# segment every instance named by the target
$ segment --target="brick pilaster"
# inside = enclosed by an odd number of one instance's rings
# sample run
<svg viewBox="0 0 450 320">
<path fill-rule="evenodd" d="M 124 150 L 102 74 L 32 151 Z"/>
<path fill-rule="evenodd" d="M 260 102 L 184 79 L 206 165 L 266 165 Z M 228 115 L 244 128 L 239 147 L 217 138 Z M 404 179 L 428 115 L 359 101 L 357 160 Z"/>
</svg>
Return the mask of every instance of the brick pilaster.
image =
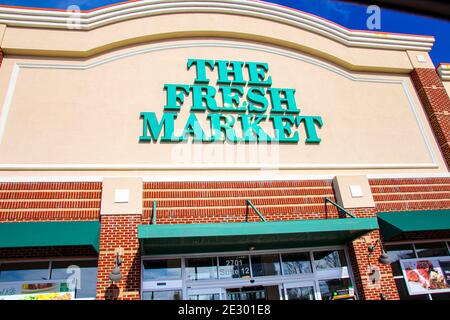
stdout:
<svg viewBox="0 0 450 320">
<path fill-rule="evenodd" d="M 446 161 L 448 167 L 450 167 L 450 100 L 445 88 L 440 78 L 435 69 L 427 68 L 415 68 L 411 74 L 412 80 L 429 119 L 431 125 L 436 136 L 443 155 Z"/>
<path fill-rule="evenodd" d="M 101 300 L 105 299 L 134 300 L 140 299 L 140 254 L 137 227 L 141 222 L 141 215 L 103 215 L 101 218 L 100 245 L 98 263 L 97 293 L 96 298 Z M 109 275 L 115 264 L 115 250 L 120 247 L 123 251 L 122 257 L 123 262 L 120 268 L 123 276 L 122 280 L 116 283 L 112 284 L 109 279 Z"/>
<path fill-rule="evenodd" d="M 353 241 L 349 246 L 349 254 L 353 272 L 359 297 L 362 300 L 381 300 L 382 298 L 389 300 L 398 300 L 399 296 L 390 266 L 381 264 L 378 260 L 382 253 L 381 246 L 381 239 L 379 230 L 375 230 Z M 376 212 L 375 208 L 360 208 L 350 211 L 359 218 L 366 217 L 372 217 L 376 216 Z M 380 275 L 380 281 L 373 283 L 370 277 L 371 267 L 376 269 Z M 369 256 L 368 246 L 372 244 L 374 245 L 378 239 L 378 243 L 375 247 L 375 249 Z"/>
</svg>

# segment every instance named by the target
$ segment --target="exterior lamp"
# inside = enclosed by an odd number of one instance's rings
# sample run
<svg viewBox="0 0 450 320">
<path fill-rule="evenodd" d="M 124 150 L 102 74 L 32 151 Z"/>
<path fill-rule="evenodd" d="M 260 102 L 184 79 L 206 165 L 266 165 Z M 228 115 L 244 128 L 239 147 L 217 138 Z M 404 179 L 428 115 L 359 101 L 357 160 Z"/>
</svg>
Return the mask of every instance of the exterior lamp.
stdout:
<svg viewBox="0 0 450 320">
<path fill-rule="evenodd" d="M 382 250 L 382 254 L 379 259 L 379 261 L 381 264 L 388 265 L 392 263 L 392 261 L 389 256 L 384 250 L 383 248 Z"/>
<path fill-rule="evenodd" d="M 378 260 L 380 263 L 384 265 L 388 265 L 392 263 L 392 261 L 389 256 L 385 251 L 383 247 L 381 247 L 382 251 L 382 253 Z M 379 242 L 379 240 L 376 240 L 375 244 L 371 245 L 368 246 L 369 256 L 372 254 L 375 249 L 375 248 Z"/>
<path fill-rule="evenodd" d="M 112 283 L 122 280 L 122 274 L 120 270 L 120 267 L 122 263 L 122 259 L 120 257 L 119 253 L 116 253 L 115 264 L 115 266 L 109 275 L 109 279 L 110 279 Z"/>
</svg>

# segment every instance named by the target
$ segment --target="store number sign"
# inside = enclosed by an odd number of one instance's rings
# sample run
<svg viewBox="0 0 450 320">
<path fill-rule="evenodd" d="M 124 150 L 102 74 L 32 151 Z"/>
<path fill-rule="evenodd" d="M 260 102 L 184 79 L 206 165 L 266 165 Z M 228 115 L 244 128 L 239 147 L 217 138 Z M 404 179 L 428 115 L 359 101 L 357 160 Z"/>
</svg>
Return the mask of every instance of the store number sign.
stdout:
<svg viewBox="0 0 450 320">
<path fill-rule="evenodd" d="M 219 279 L 241 278 L 250 277 L 251 273 L 250 272 L 250 266 L 248 257 L 242 256 L 244 257 L 233 257 L 219 258 Z"/>
<path fill-rule="evenodd" d="M 297 90 L 290 88 L 279 88 L 273 87 L 268 64 L 263 62 L 252 62 L 200 59 L 187 59 L 187 70 L 195 70 L 196 76 L 192 84 L 164 84 L 164 90 L 166 94 L 166 103 L 163 108 L 162 116 L 158 117 L 155 112 L 141 112 L 140 117 L 142 121 L 142 134 L 139 138 L 139 142 L 181 142 L 190 140 L 203 143 L 228 141 L 234 143 L 244 142 L 249 143 L 270 142 L 285 143 L 298 143 L 302 141 L 309 143 L 320 143 L 319 130 L 323 124 L 322 117 L 315 115 L 304 115 L 297 104 L 295 94 Z M 177 120 L 180 110 L 189 108 L 189 115 L 187 120 L 180 124 Z M 266 122 L 274 129 L 266 132 L 261 125 Z M 210 77 L 213 72 L 217 74 L 217 81 L 213 86 Z M 304 129 L 305 137 L 300 136 L 300 128 Z"/>
</svg>

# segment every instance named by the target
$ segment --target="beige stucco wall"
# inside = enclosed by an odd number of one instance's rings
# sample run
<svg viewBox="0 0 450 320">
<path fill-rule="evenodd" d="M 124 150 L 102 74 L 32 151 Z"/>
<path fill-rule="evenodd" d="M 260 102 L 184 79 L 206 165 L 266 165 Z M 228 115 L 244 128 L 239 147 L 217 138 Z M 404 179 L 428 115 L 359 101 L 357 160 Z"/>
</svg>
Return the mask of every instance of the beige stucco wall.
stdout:
<svg viewBox="0 0 450 320">
<path fill-rule="evenodd" d="M 80 175 L 87 174 L 98 175 L 100 167 L 103 175 L 206 175 L 294 174 L 341 173 L 438 173 L 447 171 L 419 100 L 408 75 L 402 75 L 352 72 L 329 62 L 297 51 L 258 43 L 216 38 L 177 40 L 131 46 L 86 59 L 41 58 L 6 56 L 0 74 L 0 104 L 2 114 L 9 105 L 9 111 L 0 146 L 0 167 L 7 168 L 0 175 L 49 175 L 47 170 L 14 171 L 9 165 L 49 166 L 53 174 Z M 324 126 L 319 132 L 322 142 L 318 145 L 304 144 L 305 131 L 299 128 L 301 140 L 300 144 L 275 146 L 269 150 L 254 150 L 255 145 L 207 144 L 200 145 L 184 144 L 139 143 L 138 139 L 142 131 L 141 111 L 154 111 L 161 117 L 165 100 L 164 83 L 193 83 L 195 69 L 186 70 L 187 58 L 201 58 L 268 62 L 274 87 L 296 88 L 297 102 L 304 115 L 322 115 Z M 182 130 L 189 111 L 187 107 L 180 114 L 176 123 L 176 130 Z M 266 130 L 270 132 L 271 123 L 267 122 Z M 263 172 L 258 168 L 276 169 Z M 194 156 L 185 155 L 194 150 Z M 209 171 L 199 170 L 209 166 Z M 71 167 L 68 171 L 63 170 L 65 166 Z M 276 170 L 277 162 L 281 168 Z"/>
<path fill-rule="evenodd" d="M 447 93 L 449 96 L 450 98 L 450 81 L 443 81 L 443 84 L 447 92 Z"/>
<path fill-rule="evenodd" d="M 413 67 L 414 68 L 430 68 L 434 69 L 435 67 L 429 54 L 425 52 L 421 51 L 407 51 L 407 53 Z"/>
<path fill-rule="evenodd" d="M 178 13 L 139 18 L 112 24 L 88 31 L 21 28 L 9 26 L 6 30 L 2 44 L 2 48 L 6 54 L 29 54 L 45 56 L 89 57 L 104 51 L 132 44 L 176 38 L 203 37 L 223 37 L 256 41 L 280 45 L 316 55 L 324 58 L 352 70 L 370 70 L 408 73 L 413 69 L 406 51 L 381 49 L 373 49 L 358 47 L 350 47 L 318 34 L 286 24 L 238 14 L 206 13 Z"/>
<path fill-rule="evenodd" d="M 336 200 L 338 204 L 347 209 L 356 208 L 368 208 L 375 207 L 375 203 L 373 197 L 369 181 L 366 175 L 352 175 L 350 176 L 338 176 L 334 177 L 333 182 L 333 188 L 335 192 L 336 196 Z"/>
</svg>

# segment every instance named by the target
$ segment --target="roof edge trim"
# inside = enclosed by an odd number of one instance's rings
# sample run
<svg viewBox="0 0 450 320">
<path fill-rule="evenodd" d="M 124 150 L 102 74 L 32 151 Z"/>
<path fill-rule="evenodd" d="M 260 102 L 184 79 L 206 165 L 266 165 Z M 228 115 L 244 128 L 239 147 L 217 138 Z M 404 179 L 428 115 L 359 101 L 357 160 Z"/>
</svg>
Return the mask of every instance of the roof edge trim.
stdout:
<svg viewBox="0 0 450 320">
<path fill-rule="evenodd" d="M 81 11 L 77 13 L 59 10 L 0 6 L 0 23 L 12 27 L 46 28 L 57 29 L 71 29 L 75 31 L 96 29 L 106 25 L 142 17 L 181 13 L 202 13 L 206 12 L 232 14 L 249 16 L 286 24 L 316 33 L 344 44 L 351 47 L 380 48 L 395 50 L 411 50 L 430 51 L 435 40 L 433 36 L 413 35 L 370 31 L 352 30 L 320 17 L 294 9 L 261 1 L 249 0 L 219 0 L 197 1 L 175 0 L 144 0 L 124 2 L 90 11 Z"/>
</svg>

